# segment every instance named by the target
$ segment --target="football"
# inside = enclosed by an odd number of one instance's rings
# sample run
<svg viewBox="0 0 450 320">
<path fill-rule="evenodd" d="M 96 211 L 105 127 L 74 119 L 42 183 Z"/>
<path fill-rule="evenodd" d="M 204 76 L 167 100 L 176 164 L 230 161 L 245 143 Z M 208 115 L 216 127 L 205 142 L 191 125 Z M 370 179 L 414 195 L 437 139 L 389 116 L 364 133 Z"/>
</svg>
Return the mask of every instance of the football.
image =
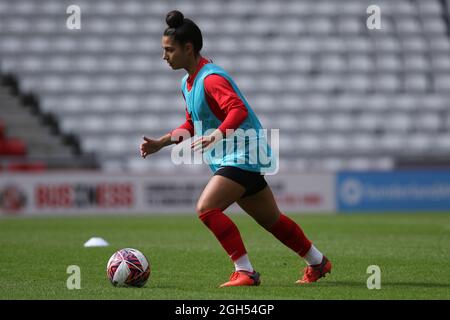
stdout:
<svg viewBox="0 0 450 320">
<path fill-rule="evenodd" d="M 148 280 L 151 272 L 150 263 L 143 253 L 136 249 L 130 248 L 124 248 L 114 253 L 110 258 L 107 264 L 107 275 L 110 281 L 114 286 L 125 287 L 143 287 Z"/>
</svg>

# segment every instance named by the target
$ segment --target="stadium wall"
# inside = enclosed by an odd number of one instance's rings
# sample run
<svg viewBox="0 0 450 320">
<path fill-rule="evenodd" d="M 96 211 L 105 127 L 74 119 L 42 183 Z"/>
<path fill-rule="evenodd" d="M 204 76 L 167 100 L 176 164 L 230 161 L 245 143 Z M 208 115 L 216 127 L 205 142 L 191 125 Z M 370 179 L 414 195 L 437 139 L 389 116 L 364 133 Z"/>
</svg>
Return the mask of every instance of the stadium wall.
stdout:
<svg viewBox="0 0 450 320">
<path fill-rule="evenodd" d="M 154 174 L 150 176 L 123 174 L 88 173 L 4 174 L 0 175 L 0 216 L 73 215 L 130 214 L 193 214 L 196 202 L 210 176 L 196 175 L 182 175 Z M 450 170 L 404 170 L 384 172 L 340 172 L 336 174 L 327 173 L 281 174 L 266 177 L 273 191 L 281 211 L 288 213 L 307 213 L 318 214 L 413 211 L 450 211 Z M 226 212 L 243 212 L 237 205 L 233 205 Z"/>
<path fill-rule="evenodd" d="M 403 171 L 383 172 L 342 172 L 337 174 L 336 179 L 336 210 L 343 213 L 362 212 L 433 211 L 450 211 L 450 170 L 401 170 Z"/>
<path fill-rule="evenodd" d="M 1 174 L 0 179 L 0 209 L 1 215 L 23 215 L 27 216 L 44 215 L 88 215 L 111 214 L 192 214 L 195 210 L 196 201 L 210 177 L 201 175 L 171 175 L 165 174 L 146 176 L 140 175 L 120 174 L 116 175 L 97 173 L 48 173 L 46 174 Z M 280 209 L 286 212 L 329 213 L 335 212 L 334 179 L 332 174 L 279 175 L 267 177 L 277 199 Z M 233 205 L 227 212 L 237 212 L 242 211 L 237 205 Z"/>
</svg>

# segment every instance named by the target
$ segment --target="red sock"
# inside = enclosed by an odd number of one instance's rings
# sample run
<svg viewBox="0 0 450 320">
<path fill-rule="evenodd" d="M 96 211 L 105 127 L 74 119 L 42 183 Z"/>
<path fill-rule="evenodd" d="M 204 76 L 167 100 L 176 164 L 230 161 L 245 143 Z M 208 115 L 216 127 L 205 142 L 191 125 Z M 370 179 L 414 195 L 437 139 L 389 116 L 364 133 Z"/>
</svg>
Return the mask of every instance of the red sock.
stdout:
<svg viewBox="0 0 450 320">
<path fill-rule="evenodd" d="M 305 235 L 303 231 L 300 226 L 288 217 L 283 214 L 280 214 L 279 220 L 272 226 L 267 230 L 270 232 L 279 240 L 288 247 L 297 253 L 302 257 L 308 252 L 312 245 L 310 241 Z"/>
<path fill-rule="evenodd" d="M 235 261 L 243 255 L 247 253 L 244 245 L 239 231 L 237 227 L 230 218 L 223 213 L 220 209 L 213 209 L 202 212 L 199 217 L 202 221 L 213 233 L 219 241 L 232 260 Z"/>
</svg>

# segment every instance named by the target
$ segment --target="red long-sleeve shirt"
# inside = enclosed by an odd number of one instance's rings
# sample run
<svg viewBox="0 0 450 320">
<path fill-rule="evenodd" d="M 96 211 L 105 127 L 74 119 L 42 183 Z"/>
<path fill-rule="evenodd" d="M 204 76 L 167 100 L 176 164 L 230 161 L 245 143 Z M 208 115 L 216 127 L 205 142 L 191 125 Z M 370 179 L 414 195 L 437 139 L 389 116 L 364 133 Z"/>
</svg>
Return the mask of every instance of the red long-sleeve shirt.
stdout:
<svg viewBox="0 0 450 320">
<path fill-rule="evenodd" d="M 204 87 L 206 95 L 206 99 L 209 106 L 214 115 L 222 122 L 218 129 L 225 135 L 226 129 L 237 129 L 246 118 L 248 114 L 247 108 L 238 95 L 234 90 L 228 80 L 221 76 L 216 74 L 211 74 L 206 77 L 204 81 Z M 192 137 L 194 134 L 194 127 L 193 122 L 186 108 L 186 119 L 185 123 L 170 132 L 172 136 L 177 130 L 182 129 L 188 130 Z M 193 75 L 188 77 L 187 82 L 187 90 L 191 90 L 195 78 L 202 67 L 211 62 L 202 57 L 199 63 L 196 71 Z M 178 143 L 182 141 L 181 137 L 178 142 Z"/>
</svg>

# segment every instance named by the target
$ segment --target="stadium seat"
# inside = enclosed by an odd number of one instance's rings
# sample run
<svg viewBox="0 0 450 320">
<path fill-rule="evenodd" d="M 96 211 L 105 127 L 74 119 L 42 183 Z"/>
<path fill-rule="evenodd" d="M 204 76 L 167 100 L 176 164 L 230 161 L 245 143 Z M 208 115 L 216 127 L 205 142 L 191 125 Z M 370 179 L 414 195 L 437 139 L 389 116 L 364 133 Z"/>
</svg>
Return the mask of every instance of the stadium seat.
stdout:
<svg viewBox="0 0 450 320">
<path fill-rule="evenodd" d="M 295 147 L 299 150 L 300 153 L 305 153 L 305 154 L 320 150 L 321 146 L 321 140 L 319 136 L 312 134 L 304 134 L 299 136 L 295 143 Z"/>
<path fill-rule="evenodd" d="M 4 123 L 0 120 L 0 141 L 2 141 L 4 139 L 5 135 L 5 127 Z"/>
<path fill-rule="evenodd" d="M 407 34 L 418 34 L 422 32 L 422 29 L 419 21 L 413 17 L 405 17 L 401 18 L 399 17 L 395 19 L 396 25 L 396 30 L 398 33 Z"/>
<path fill-rule="evenodd" d="M 450 58 L 448 55 L 444 54 L 435 54 L 437 55 L 433 55 L 431 59 L 432 61 L 432 65 L 435 71 L 442 71 L 446 70 L 449 71 L 450 69 Z"/>
<path fill-rule="evenodd" d="M 374 63 L 370 57 L 369 55 L 361 54 L 355 54 L 348 58 L 348 69 L 352 72 L 368 72 L 373 71 L 375 67 Z"/>
<path fill-rule="evenodd" d="M 330 129 L 330 130 L 343 131 L 351 131 L 355 126 L 354 124 L 355 122 L 352 117 L 345 113 L 340 113 L 342 114 L 336 114 L 328 118 L 327 125 L 326 127 Z"/>
<path fill-rule="evenodd" d="M 365 134 L 360 134 L 352 136 L 351 137 L 350 144 L 355 153 L 366 154 L 373 153 L 377 146 L 376 145 L 376 138 L 372 135 L 369 133 L 363 133 Z"/>
<path fill-rule="evenodd" d="M 430 88 L 430 83 L 428 78 L 425 74 L 415 73 L 405 73 L 404 84 L 404 91 L 409 92 L 427 92 Z"/>
<path fill-rule="evenodd" d="M 404 52 L 425 52 L 429 49 L 429 45 L 430 46 L 428 42 L 423 36 L 419 35 L 406 35 L 405 37 L 400 40 L 401 45 Z"/>
<path fill-rule="evenodd" d="M 346 152 L 350 150 L 351 147 L 350 142 L 345 135 L 341 134 L 336 134 L 332 135 L 327 135 L 323 137 L 323 144 L 324 152 L 328 153 L 332 153 L 336 152 L 341 154 L 345 154 Z"/>
<path fill-rule="evenodd" d="M 0 140 L 0 155 L 3 156 L 25 156 L 26 154 L 26 147 L 25 145 L 21 140 L 13 138 L 7 138 L 9 139 Z"/>
<path fill-rule="evenodd" d="M 6 166 L 6 170 L 10 172 L 28 172 L 26 173 L 35 172 L 42 172 L 46 170 L 47 168 L 46 164 L 41 162 L 12 162 L 14 163 L 10 163 Z"/>
<path fill-rule="evenodd" d="M 377 149 L 382 152 L 389 155 L 398 154 L 405 150 L 405 147 L 408 139 L 407 139 L 405 135 L 393 133 L 389 133 L 379 137 Z"/>
<path fill-rule="evenodd" d="M 448 34 L 449 2 L 437 1 L 381 0 L 377 2 L 382 11 L 382 30 L 367 30 L 365 23 L 369 1 L 345 0 L 341 2 L 300 0 L 270 1 L 200 1 L 194 2 L 175 1 L 178 8 L 198 23 L 204 35 L 203 54 L 230 72 L 265 127 L 281 129 L 281 147 L 295 146 L 281 154 L 283 164 L 303 171 L 312 168 L 328 170 L 353 169 L 359 170 L 372 169 L 387 170 L 396 165 L 396 156 L 441 155 L 449 151 L 450 124 L 447 118 L 450 82 L 450 38 Z M 42 112 L 51 112 L 56 118 L 63 133 L 76 133 L 83 151 L 96 153 L 104 170 L 166 170 L 170 165 L 170 161 L 159 159 L 150 165 L 132 157 L 143 134 L 159 136 L 184 123 L 186 105 L 180 93 L 180 82 L 184 72 L 171 72 L 161 57 L 161 36 L 164 29 L 164 15 L 174 7 L 170 2 L 159 0 L 153 1 L 81 0 L 76 3 L 83 8 L 82 32 L 65 28 L 63 15 L 68 5 L 67 1 L 47 0 L 41 4 L 31 0 L 14 0 L 0 3 L 0 44 L 1 72 L 17 75 L 19 91 L 35 93 Z M 25 147 L 18 143 L 13 148 L 17 154 L 25 154 Z"/>
</svg>

